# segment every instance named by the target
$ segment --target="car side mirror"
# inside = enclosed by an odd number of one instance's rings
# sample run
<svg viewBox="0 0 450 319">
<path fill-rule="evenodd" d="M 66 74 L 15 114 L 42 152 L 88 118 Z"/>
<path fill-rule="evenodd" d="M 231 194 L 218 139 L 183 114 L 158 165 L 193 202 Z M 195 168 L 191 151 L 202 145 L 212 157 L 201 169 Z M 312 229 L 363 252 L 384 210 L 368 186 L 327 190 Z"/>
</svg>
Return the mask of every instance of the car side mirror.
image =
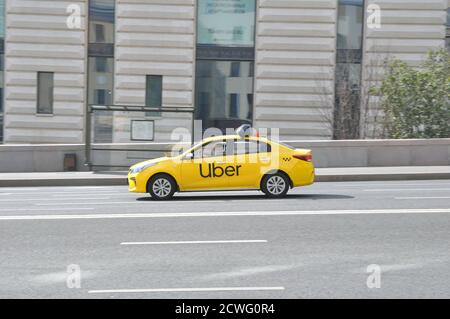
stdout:
<svg viewBox="0 0 450 319">
<path fill-rule="evenodd" d="M 184 160 L 192 160 L 194 158 L 194 154 L 193 153 L 189 153 L 185 155 Z"/>
</svg>

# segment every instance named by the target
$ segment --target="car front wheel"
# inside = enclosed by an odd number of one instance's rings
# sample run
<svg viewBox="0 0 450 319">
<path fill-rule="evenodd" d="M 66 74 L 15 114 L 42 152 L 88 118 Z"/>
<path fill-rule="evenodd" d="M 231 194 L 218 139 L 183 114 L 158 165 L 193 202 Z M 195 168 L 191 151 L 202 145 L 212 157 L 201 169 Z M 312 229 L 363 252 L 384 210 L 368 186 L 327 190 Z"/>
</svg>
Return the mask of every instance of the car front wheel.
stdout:
<svg viewBox="0 0 450 319">
<path fill-rule="evenodd" d="M 261 190 L 269 197 L 277 198 L 278 197 L 282 197 L 286 195 L 289 189 L 289 182 L 287 178 L 284 174 L 278 173 L 267 175 L 263 178 L 261 185 Z"/>
<path fill-rule="evenodd" d="M 176 186 L 175 182 L 172 177 L 164 174 L 153 176 L 150 180 L 148 184 L 148 191 L 153 199 L 158 200 L 167 200 L 172 198 L 176 190 Z"/>
</svg>

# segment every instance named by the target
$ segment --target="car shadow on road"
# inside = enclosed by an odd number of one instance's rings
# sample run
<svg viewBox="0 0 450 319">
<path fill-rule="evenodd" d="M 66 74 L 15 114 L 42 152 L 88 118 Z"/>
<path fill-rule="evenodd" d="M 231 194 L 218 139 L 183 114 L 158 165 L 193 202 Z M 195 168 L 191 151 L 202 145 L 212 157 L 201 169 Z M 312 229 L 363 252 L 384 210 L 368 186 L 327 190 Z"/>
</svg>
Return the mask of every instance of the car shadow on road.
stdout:
<svg viewBox="0 0 450 319">
<path fill-rule="evenodd" d="M 202 195 L 194 196 L 174 196 L 170 201 L 180 202 L 187 201 L 196 201 L 200 202 L 205 201 L 210 201 L 214 200 L 219 201 L 251 200 L 265 200 L 270 201 L 275 200 L 267 197 L 263 194 L 245 195 L 225 195 L 218 195 L 208 196 Z M 277 200 L 288 200 L 308 199 L 313 200 L 348 199 L 352 199 L 355 197 L 348 195 L 326 194 L 289 194 L 282 198 Z M 155 201 L 149 196 L 145 197 L 140 197 L 135 200 L 139 201 Z"/>
</svg>

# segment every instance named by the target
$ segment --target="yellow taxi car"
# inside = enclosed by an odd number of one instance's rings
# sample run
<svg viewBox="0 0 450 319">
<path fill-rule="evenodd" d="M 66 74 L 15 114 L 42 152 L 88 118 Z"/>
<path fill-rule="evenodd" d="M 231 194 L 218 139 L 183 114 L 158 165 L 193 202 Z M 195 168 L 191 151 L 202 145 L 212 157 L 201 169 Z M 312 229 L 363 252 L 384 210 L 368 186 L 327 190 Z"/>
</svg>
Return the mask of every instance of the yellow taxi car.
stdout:
<svg viewBox="0 0 450 319">
<path fill-rule="evenodd" d="M 269 197 L 284 197 L 290 188 L 312 184 L 314 180 L 314 168 L 311 150 L 305 149 L 295 149 L 282 143 L 278 143 L 263 137 L 238 134 L 206 138 L 196 145 L 179 155 L 171 157 L 162 157 L 138 163 L 129 168 L 128 179 L 129 192 L 149 193 L 154 200 L 166 200 L 172 198 L 175 192 L 215 190 L 261 190 Z"/>
</svg>

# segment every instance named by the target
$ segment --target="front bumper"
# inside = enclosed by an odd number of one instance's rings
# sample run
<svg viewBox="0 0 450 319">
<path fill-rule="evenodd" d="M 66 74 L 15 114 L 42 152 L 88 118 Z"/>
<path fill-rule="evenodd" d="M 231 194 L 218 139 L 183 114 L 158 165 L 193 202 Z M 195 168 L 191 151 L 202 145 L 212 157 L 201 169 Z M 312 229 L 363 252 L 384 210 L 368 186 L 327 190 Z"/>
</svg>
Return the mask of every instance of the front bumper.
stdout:
<svg viewBox="0 0 450 319">
<path fill-rule="evenodd" d="M 127 179 L 128 189 L 129 192 L 138 192 L 137 181 L 137 174 L 129 174 Z"/>
</svg>

